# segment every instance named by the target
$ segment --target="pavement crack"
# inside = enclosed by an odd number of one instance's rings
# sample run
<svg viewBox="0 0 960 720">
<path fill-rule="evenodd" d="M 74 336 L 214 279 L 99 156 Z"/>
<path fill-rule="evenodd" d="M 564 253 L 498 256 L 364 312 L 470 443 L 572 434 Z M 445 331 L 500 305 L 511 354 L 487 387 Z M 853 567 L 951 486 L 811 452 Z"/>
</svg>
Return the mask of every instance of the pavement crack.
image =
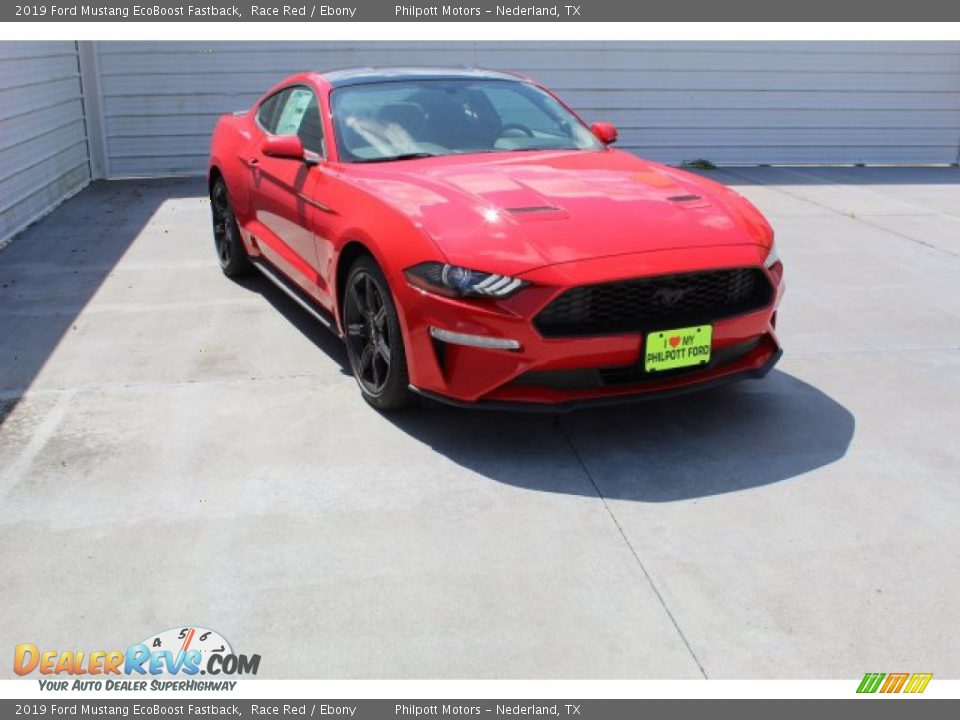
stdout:
<svg viewBox="0 0 960 720">
<path fill-rule="evenodd" d="M 818 351 L 814 350 L 791 350 L 790 357 L 823 357 L 859 355 L 876 355 L 882 353 L 888 356 L 896 354 L 900 355 L 933 352 L 940 354 L 960 351 L 960 346 L 920 346 L 916 347 L 903 346 L 893 349 L 867 347 L 869 348 L 851 348 L 847 349 Z"/>
<path fill-rule="evenodd" d="M 333 387 L 344 377 L 343 373 L 334 375 L 333 379 L 327 380 L 319 373 L 300 373 L 294 374 L 226 377 L 222 378 L 200 378 L 180 380 L 161 381 L 96 383 L 68 386 L 55 386 L 36 388 L 29 386 L 6 388 L 0 388 L 0 400 L 12 400 L 32 396 L 67 394 L 113 390 L 168 389 L 196 386 L 212 386 L 227 385 L 251 382 L 255 383 L 277 381 L 296 381 L 313 378 L 317 380 L 317 387 Z"/>
<path fill-rule="evenodd" d="M 31 433 L 28 441 L 7 467 L 0 474 L 0 500 L 4 500 L 9 493 L 23 478 L 60 427 L 66 416 L 69 403 L 74 396 L 73 392 L 68 391 L 60 394 L 56 399 L 54 403 Z"/>
<path fill-rule="evenodd" d="M 599 499 L 644 576 L 649 586 L 659 602 L 692 659 L 695 663 L 704 679 L 708 677 L 703 665 L 692 648 L 691 644 L 670 609 L 635 547 L 629 538 L 600 489 L 594 477 L 564 426 L 562 419 L 557 419 L 556 426 L 591 484 Z"/>
</svg>

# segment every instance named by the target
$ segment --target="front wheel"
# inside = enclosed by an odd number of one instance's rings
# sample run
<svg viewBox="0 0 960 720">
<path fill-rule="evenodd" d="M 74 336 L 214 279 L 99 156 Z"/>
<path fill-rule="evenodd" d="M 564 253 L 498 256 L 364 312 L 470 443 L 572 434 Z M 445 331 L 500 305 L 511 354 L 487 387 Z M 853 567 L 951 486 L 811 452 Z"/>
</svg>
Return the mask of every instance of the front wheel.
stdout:
<svg viewBox="0 0 960 720">
<path fill-rule="evenodd" d="M 252 270 L 252 266 L 245 250 L 238 225 L 229 198 L 226 185 L 222 178 L 218 178 L 215 182 L 211 191 L 211 206 L 214 240 L 220 266 L 225 275 L 230 278 L 234 278 L 247 274 Z"/>
<path fill-rule="evenodd" d="M 343 304 L 343 321 L 349 362 L 365 400 L 379 410 L 394 410 L 412 405 L 413 396 L 408 387 L 409 382 L 405 356 L 405 350 L 399 320 L 386 279 L 376 262 L 367 255 L 358 259 L 351 268 L 347 278 Z"/>
</svg>

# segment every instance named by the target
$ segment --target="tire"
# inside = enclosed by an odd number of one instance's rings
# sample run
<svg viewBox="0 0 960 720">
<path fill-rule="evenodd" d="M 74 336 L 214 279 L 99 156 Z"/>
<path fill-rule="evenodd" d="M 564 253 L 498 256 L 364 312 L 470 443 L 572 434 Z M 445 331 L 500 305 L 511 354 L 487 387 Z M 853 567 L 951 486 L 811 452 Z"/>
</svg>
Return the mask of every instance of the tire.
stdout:
<svg viewBox="0 0 960 720">
<path fill-rule="evenodd" d="M 214 183 L 210 193 L 213 230 L 215 247 L 221 269 L 228 278 L 237 278 L 250 273 L 253 267 L 247 255 L 225 183 L 222 178 L 218 178 Z"/>
<path fill-rule="evenodd" d="M 349 270 L 344 291 L 343 310 L 343 325 L 350 365 L 365 400 L 372 406 L 381 411 L 399 410 L 411 406 L 416 398 L 410 391 L 403 338 L 395 305 L 384 274 L 371 256 L 360 256 Z"/>
</svg>

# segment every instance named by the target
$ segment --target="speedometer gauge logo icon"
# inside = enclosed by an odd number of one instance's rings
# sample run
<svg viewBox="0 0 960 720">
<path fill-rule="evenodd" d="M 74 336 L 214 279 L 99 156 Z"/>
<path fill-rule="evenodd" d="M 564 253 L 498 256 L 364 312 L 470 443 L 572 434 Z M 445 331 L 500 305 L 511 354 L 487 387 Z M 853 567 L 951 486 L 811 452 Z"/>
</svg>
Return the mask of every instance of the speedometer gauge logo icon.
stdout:
<svg viewBox="0 0 960 720">
<path fill-rule="evenodd" d="M 194 653 L 192 657 L 196 658 L 199 652 L 199 661 L 194 664 L 200 668 L 200 674 L 205 675 L 211 656 L 218 655 L 225 657 L 234 655 L 232 647 L 228 641 L 219 633 L 208 628 L 197 626 L 171 628 L 149 636 L 140 643 L 148 647 L 151 653 L 169 652 L 172 657 L 187 657 L 188 653 Z M 171 675 L 170 668 L 166 668 L 162 675 Z"/>
</svg>

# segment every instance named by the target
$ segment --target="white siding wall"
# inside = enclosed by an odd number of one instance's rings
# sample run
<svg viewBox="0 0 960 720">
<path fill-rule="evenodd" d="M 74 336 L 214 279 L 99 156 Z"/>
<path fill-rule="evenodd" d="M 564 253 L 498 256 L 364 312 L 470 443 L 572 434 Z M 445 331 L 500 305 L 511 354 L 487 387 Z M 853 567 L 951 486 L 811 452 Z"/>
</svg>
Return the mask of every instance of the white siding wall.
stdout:
<svg viewBox="0 0 960 720">
<path fill-rule="evenodd" d="M 116 176 L 202 172 L 211 129 L 219 113 L 246 108 L 268 85 L 296 71 L 366 65 L 471 65 L 529 73 L 556 91 L 589 120 L 610 119 L 622 129 L 619 146 L 672 164 L 701 157 L 720 164 L 797 163 L 956 163 L 960 154 L 960 43 L 778 43 L 556 43 L 291 43 L 287 42 L 247 43 L 140 42 L 99 44 L 109 174 Z"/>
<path fill-rule="evenodd" d="M 82 96 L 76 42 L 0 42 L 0 246 L 17 231 L 84 186 L 90 179 Z"/>
</svg>

